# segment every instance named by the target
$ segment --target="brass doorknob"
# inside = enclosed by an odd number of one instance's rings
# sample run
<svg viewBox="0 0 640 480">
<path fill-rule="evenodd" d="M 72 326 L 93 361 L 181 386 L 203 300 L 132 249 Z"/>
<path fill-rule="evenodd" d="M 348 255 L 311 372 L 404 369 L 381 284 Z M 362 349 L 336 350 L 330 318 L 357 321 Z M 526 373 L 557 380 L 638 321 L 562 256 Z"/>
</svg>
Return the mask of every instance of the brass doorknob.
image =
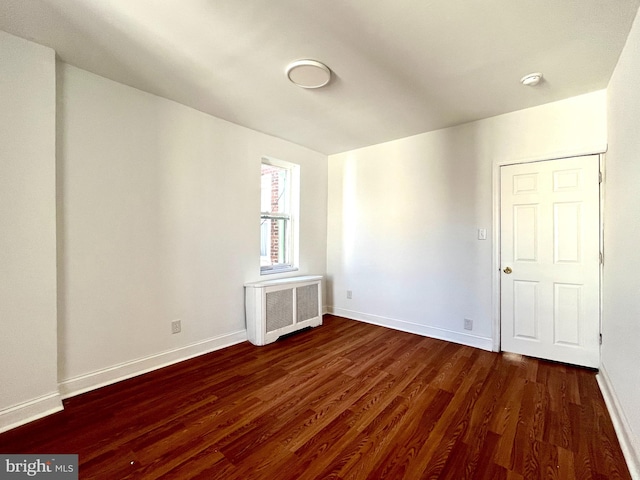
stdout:
<svg viewBox="0 0 640 480">
<path fill-rule="evenodd" d="M 512 269 L 511 268 L 507 266 L 503 271 L 507 274 L 511 274 L 512 273 Z"/>
</svg>

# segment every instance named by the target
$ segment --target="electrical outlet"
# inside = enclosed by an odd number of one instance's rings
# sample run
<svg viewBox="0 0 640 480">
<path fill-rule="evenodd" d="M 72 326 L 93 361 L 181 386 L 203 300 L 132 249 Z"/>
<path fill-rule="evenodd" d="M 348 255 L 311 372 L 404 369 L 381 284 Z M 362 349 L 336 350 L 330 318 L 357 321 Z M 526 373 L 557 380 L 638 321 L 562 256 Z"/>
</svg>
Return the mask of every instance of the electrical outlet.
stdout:
<svg viewBox="0 0 640 480">
<path fill-rule="evenodd" d="M 181 320 L 176 320 L 171 322 L 172 334 L 176 334 L 181 332 Z"/>
<path fill-rule="evenodd" d="M 351 290 L 347 290 L 346 294 L 346 298 L 348 299 L 352 299 L 352 292 Z"/>
<path fill-rule="evenodd" d="M 464 329 L 467 330 L 472 330 L 473 328 L 473 321 L 470 319 L 465 318 L 464 321 Z"/>
</svg>

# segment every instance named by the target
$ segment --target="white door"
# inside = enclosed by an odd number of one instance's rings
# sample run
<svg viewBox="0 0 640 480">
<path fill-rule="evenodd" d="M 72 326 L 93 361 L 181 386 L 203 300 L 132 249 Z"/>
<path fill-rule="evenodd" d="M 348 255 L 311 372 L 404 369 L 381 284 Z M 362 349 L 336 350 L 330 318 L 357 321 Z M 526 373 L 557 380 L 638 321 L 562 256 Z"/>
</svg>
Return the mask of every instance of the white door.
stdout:
<svg viewBox="0 0 640 480">
<path fill-rule="evenodd" d="M 599 214 L 599 156 L 585 156 L 567 159 L 503 166 L 501 172 L 501 348 L 505 351 L 595 368 L 599 368 L 599 254 L 600 225 Z"/>
</svg>

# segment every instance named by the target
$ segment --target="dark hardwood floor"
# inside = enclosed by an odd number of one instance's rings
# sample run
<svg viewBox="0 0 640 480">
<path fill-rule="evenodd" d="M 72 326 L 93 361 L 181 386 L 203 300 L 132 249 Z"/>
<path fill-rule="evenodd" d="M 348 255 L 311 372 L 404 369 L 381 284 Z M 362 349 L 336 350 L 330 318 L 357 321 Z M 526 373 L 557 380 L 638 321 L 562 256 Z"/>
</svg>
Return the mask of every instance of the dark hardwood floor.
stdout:
<svg viewBox="0 0 640 480">
<path fill-rule="evenodd" d="M 326 315 L 324 325 L 260 348 L 244 343 L 66 400 L 65 411 L 0 435 L 0 453 L 79 453 L 81 479 L 267 479 L 271 480 L 304 479 L 550 479 L 575 480 L 630 479 L 616 436 L 592 371 L 509 354 L 498 354 Z"/>
</svg>

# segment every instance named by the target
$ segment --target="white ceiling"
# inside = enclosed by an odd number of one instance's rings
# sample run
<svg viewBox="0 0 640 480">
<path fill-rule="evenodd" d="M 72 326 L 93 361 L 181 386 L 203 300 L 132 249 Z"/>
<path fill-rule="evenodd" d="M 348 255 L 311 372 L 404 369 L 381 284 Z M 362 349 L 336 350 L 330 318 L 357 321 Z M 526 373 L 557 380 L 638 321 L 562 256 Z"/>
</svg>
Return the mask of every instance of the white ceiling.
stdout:
<svg viewBox="0 0 640 480">
<path fill-rule="evenodd" d="M 176 101 L 230 121 L 297 143 L 328 155 L 558 100 L 606 87 L 635 16 L 640 0 L 125 0 L 0 0 L 0 29 L 54 48 L 63 61 L 103 76 Z M 335 72 L 332 82 L 321 90 L 304 90 L 288 82 L 283 70 L 290 61 L 309 58 L 324 62 Z M 523 74 L 541 70 L 546 80 L 535 88 L 526 88 L 518 83 Z"/>
</svg>

